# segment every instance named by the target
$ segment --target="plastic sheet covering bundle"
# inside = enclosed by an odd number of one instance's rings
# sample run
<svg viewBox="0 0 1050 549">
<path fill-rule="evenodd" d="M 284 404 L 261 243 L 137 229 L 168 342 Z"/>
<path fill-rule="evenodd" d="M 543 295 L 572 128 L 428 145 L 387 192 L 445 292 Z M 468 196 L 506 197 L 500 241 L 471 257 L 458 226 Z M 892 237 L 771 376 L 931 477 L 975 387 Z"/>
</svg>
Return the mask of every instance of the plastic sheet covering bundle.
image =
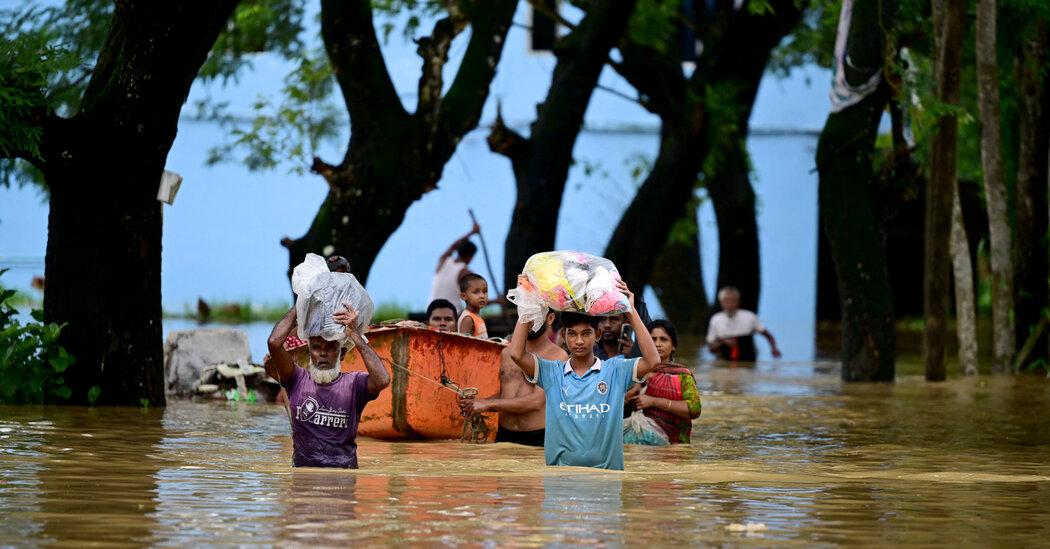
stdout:
<svg viewBox="0 0 1050 549">
<path fill-rule="evenodd" d="M 653 420 L 640 411 L 634 411 L 628 418 L 624 420 L 624 444 L 630 444 L 660 446 L 669 445 L 669 441 L 666 435 Z"/>
<path fill-rule="evenodd" d="M 577 312 L 595 316 L 601 316 L 628 312 L 630 308 L 629 302 L 625 295 L 617 289 L 615 283 L 621 279 L 615 265 L 607 259 L 576 251 L 554 251 L 535 254 L 527 261 L 523 270 L 529 282 L 507 292 L 508 299 L 517 305 L 519 319 L 532 323 L 533 331 L 538 331 L 549 309 L 564 312 Z"/>
<path fill-rule="evenodd" d="M 315 254 L 307 254 L 305 261 L 294 268 L 292 278 L 292 288 L 297 297 L 296 308 L 299 338 L 305 340 L 315 336 L 320 336 L 329 341 L 340 341 L 343 346 L 348 347 L 345 328 L 334 321 L 333 314 L 343 308 L 343 302 L 349 303 L 358 314 L 354 328 L 362 335 L 370 323 L 374 312 L 374 306 L 370 297 L 354 275 L 347 273 L 329 272 L 326 261 L 320 256 Z"/>
</svg>

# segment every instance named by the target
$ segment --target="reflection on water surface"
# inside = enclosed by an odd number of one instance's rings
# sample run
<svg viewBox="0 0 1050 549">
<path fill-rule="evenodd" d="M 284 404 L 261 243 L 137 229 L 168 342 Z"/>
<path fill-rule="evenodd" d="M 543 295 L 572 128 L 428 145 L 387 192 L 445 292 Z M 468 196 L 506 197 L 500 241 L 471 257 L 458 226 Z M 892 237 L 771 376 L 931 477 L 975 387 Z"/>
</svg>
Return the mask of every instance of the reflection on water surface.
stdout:
<svg viewBox="0 0 1050 549">
<path fill-rule="evenodd" d="M 516 546 L 591 543 L 618 545 L 692 543 L 833 545 L 843 543 L 962 543 L 1035 545 L 1050 537 L 1050 465 L 1050 383 L 1036 378 L 960 379 L 937 385 L 906 377 L 891 385 L 844 385 L 823 365 L 790 363 L 733 369 L 702 367 L 698 377 L 704 396 L 703 415 L 695 424 L 693 445 L 662 448 L 627 447 L 625 473 L 544 467 L 542 450 L 502 444 L 477 446 L 448 442 L 404 443 L 360 440 L 361 471 L 292 470 L 289 428 L 283 409 L 267 405 L 176 403 L 164 410 L 0 407 L 0 543 L 17 545 L 60 544 L 196 545 L 200 543 L 334 545 L 357 543 L 483 543 Z M 729 525 L 764 524 L 750 532 L 731 532 Z"/>
</svg>

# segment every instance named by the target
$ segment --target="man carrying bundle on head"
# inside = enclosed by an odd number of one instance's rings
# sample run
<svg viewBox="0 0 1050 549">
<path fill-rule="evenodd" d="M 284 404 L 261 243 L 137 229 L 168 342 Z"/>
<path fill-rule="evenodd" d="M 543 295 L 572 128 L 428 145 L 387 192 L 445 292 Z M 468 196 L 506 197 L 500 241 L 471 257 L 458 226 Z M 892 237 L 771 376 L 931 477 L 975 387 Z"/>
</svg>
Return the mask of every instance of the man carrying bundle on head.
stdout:
<svg viewBox="0 0 1050 549">
<path fill-rule="evenodd" d="M 623 417 L 624 395 L 632 384 L 640 381 L 660 360 L 655 344 L 634 306 L 635 297 L 608 260 L 574 252 L 549 252 L 531 257 L 518 281 L 518 287 L 507 296 L 519 306 L 519 320 L 515 327 L 510 346 L 512 359 L 530 381 L 543 389 L 546 399 L 545 459 L 548 465 L 583 466 L 623 470 Z M 536 317 L 537 299 L 541 311 L 547 308 L 570 309 L 560 316 L 569 351 L 569 359 L 564 362 L 540 358 L 526 350 L 526 339 Z M 599 315 L 625 313 L 637 336 L 637 344 L 642 357 L 631 359 L 616 357 L 603 361 L 593 354 L 598 333 Z"/>
<path fill-rule="evenodd" d="M 293 272 L 293 288 L 297 295 L 297 302 L 275 326 L 268 340 L 270 359 L 266 365 L 267 372 L 287 391 L 293 441 L 293 466 L 358 468 L 356 437 L 361 413 L 367 402 L 377 397 L 390 382 L 389 374 L 362 334 L 371 317 L 373 306 L 363 288 L 350 273 L 328 272 L 321 257 L 309 254 L 306 261 Z M 309 365 L 306 369 L 297 367 L 290 354 L 283 346 L 284 341 L 297 327 L 300 336 L 309 342 Z M 357 348 L 368 372 L 341 373 L 340 364 L 349 346 Z"/>
</svg>

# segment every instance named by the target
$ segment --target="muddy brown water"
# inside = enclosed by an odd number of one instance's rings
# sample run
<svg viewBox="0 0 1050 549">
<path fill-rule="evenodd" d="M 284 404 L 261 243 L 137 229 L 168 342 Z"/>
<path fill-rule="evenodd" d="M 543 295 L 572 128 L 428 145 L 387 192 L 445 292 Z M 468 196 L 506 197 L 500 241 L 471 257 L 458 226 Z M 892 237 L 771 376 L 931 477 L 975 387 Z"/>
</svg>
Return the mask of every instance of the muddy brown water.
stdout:
<svg viewBox="0 0 1050 549">
<path fill-rule="evenodd" d="M 784 546 L 920 544 L 1022 546 L 1044 545 L 1050 537 L 1050 383 L 1034 377 L 959 379 L 931 385 L 916 377 L 901 377 L 895 385 L 843 385 L 828 364 L 761 364 L 753 368 L 698 368 L 704 413 L 695 423 L 692 445 L 658 448 L 628 446 L 625 473 L 544 467 L 542 450 L 511 445 L 468 445 L 452 442 L 394 443 L 360 440 L 360 471 L 292 469 L 289 423 L 281 406 L 176 402 L 164 410 L 0 407 L 0 545 L 58 545 L 192 546 L 217 544 L 324 545 L 424 543 L 498 546 L 690 544 Z"/>
</svg>

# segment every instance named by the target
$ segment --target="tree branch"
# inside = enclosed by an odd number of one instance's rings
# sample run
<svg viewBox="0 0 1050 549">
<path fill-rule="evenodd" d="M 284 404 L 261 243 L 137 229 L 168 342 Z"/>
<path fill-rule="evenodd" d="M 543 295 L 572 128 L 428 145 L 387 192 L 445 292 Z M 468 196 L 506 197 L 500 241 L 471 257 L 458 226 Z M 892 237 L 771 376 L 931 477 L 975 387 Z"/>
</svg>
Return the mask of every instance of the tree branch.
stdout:
<svg viewBox="0 0 1050 549">
<path fill-rule="evenodd" d="M 389 75 L 375 32 L 370 0 L 321 0 L 321 34 L 351 119 L 352 134 L 381 132 L 383 127 L 389 125 L 391 117 L 395 119 L 395 124 L 407 123 L 408 115 L 403 106 Z"/>
<path fill-rule="evenodd" d="M 439 125 L 449 143 L 442 147 L 450 151 L 465 134 L 477 126 L 499 63 L 517 4 L 516 0 L 497 0 L 482 7 L 475 7 L 471 17 L 471 37 L 459 69 L 441 105 Z"/>
<path fill-rule="evenodd" d="M 508 157 L 514 163 L 523 161 L 527 155 L 530 145 L 530 141 L 512 129 L 506 126 L 501 111 L 501 106 L 497 106 L 497 115 L 487 140 L 490 151 Z"/>
<path fill-rule="evenodd" d="M 552 9 L 540 1 L 534 0 L 528 0 L 528 2 L 535 12 L 537 12 L 550 18 L 560 25 L 564 26 L 572 31 L 576 30 L 577 25 L 564 18 L 557 9 Z"/>
<path fill-rule="evenodd" d="M 422 69 L 418 87 L 418 101 L 415 115 L 421 118 L 424 128 L 430 133 L 436 133 L 436 124 L 441 106 L 443 85 L 443 70 L 448 58 L 449 49 L 453 40 L 466 27 L 466 21 L 461 12 L 451 9 L 452 3 L 450 7 L 450 15 L 437 21 L 430 36 L 417 39 L 417 52 L 422 58 Z M 457 19 L 451 14 L 459 14 Z"/>
</svg>

